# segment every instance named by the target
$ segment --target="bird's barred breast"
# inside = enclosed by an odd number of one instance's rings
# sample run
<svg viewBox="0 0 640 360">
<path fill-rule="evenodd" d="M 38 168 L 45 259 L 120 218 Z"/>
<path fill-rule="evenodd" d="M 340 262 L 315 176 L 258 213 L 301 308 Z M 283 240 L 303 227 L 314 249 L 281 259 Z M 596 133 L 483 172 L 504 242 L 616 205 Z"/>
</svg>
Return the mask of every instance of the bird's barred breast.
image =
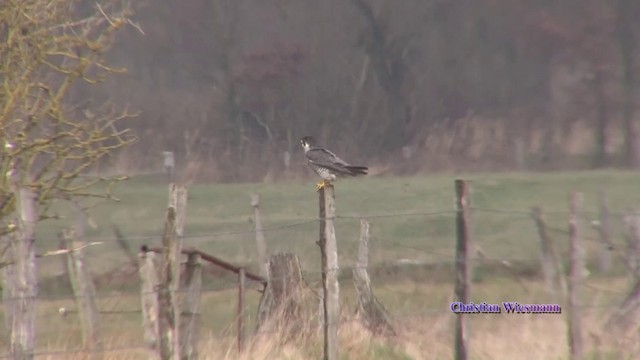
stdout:
<svg viewBox="0 0 640 360">
<path fill-rule="evenodd" d="M 323 167 L 312 165 L 312 169 L 322 178 L 326 180 L 335 180 L 335 175 L 333 174 L 327 169 Z"/>
</svg>

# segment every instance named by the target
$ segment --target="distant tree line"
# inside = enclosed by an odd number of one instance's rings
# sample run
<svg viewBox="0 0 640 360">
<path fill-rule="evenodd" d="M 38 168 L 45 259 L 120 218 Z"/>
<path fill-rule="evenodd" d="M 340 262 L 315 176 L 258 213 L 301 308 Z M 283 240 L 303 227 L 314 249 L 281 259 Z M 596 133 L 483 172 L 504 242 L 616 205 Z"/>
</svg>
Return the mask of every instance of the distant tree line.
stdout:
<svg viewBox="0 0 640 360">
<path fill-rule="evenodd" d="M 203 176 L 222 181 L 258 180 L 281 177 L 285 150 L 295 158 L 300 136 L 311 134 L 352 159 L 376 163 L 392 171 L 407 172 L 451 166 L 487 169 L 525 162 L 532 168 L 640 166 L 640 152 L 638 120 L 638 44 L 640 37 L 640 2 L 633 0 L 576 0 L 554 1 L 496 0 L 453 1 L 441 0 L 328 0 L 324 1 L 260 0 L 158 0 L 137 2 L 137 19 L 145 35 L 132 28 L 119 38 L 110 60 L 129 69 L 127 74 L 77 95 L 109 99 L 142 112 L 134 124 L 141 141 L 122 158 L 137 165 L 152 160 L 160 166 L 160 151 L 174 150 L 180 163 Z M 510 159 L 517 153 L 525 160 Z"/>
</svg>

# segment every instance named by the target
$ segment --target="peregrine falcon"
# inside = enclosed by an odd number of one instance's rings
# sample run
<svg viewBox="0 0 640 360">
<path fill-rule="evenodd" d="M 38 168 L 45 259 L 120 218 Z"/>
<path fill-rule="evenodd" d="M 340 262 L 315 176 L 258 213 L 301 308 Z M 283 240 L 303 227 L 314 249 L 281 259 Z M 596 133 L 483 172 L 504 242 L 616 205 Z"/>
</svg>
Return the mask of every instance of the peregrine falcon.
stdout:
<svg viewBox="0 0 640 360">
<path fill-rule="evenodd" d="M 324 180 L 317 184 L 318 191 L 328 184 L 339 177 L 366 175 L 369 169 L 364 166 L 354 166 L 349 164 L 324 147 L 317 146 L 314 138 L 309 136 L 305 136 L 300 141 L 305 152 L 305 156 L 311 169 Z"/>
</svg>

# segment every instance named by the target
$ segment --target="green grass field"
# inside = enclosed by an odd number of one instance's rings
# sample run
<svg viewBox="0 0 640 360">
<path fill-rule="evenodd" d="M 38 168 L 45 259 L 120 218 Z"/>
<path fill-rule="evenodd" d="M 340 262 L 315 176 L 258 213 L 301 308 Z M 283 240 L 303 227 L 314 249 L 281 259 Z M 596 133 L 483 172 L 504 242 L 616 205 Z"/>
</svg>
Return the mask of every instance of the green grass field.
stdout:
<svg viewBox="0 0 640 360">
<path fill-rule="evenodd" d="M 415 269 L 373 272 L 375 292 L 399 323 L 402 338 L 391 342 L 370 339 L 367 333 L 347 325 L 341 336 L 345 342 L 347 359 L 438 359 L 451 357 L 451 315 L 447 311 L 453 290 L 451 271 L 455 240 L 454 178 L 472 181 L 473 239 L 491 260 L 527 261 L 535 265 L 528 275 L 522 268 L 515 276 L 478 264 L 472 298 L 476 301 L 551 302 L 537 273 L 538 235 L 528 212 L 533 205 L 543 207 L 556 246 L 562 258 L 566 260 L 568 192 L 577 191 L 584 193 L 583 227 L 588 257 L 593 268 L 600 245 L 590 222 L 598 219 L 598 192 L 606 190 L 612 217 L 612 229 L 615 255 L 624 254 L 626 230 L 623 215 L 640 206 L 640 173 L 616 171 L 518 174 L 512 173 L 441 175 L 401 178 L 383 177 L 341 181 L 336 184 L 336 229 L 341 267 L 346 268 L 355 261 L 360 217 L 371 221 L 370 263 L 374 266 L 415 262 L 428 265 L 428 271 L 419 272 Z M 284 251 L 298 253 L 310 287 L 318 288 L 319 267 L 317 197 L 312 181 L 271 184 L 198 184 L 189 187 L 185 243 L 230 261 L 257 270 L 255 244 L 249 194 L 261 193 L 261 209 L 269 253 Z M 95 274 L 106 273 L 120 268 L 128 261 L 116 244 L 112 225 L 120 228 L 135 251 L 140 245 L 159 245 L 169 187 L 160 177 L 140 176 L 119 184 L 114 191 L 120 202 L 102 202 L 91 211 L 93 227 L 88 228 L 87 240 L 105 242 L 88 249 L 91 269 Z M 473 358 L 482 359 L 506 358 L 566 359 L 566 331 L 563 317 L 546 318 L 481 316 L 472 320 Z M 219 334 L 232 334 L 235 322 L 235 289 L 219 289 L 234 286 L 234 277 L 217 278 L 205 273 L 202 320 L 203 348 L 211 352 L 209 358 L 235 359 L 233 340 L 219 340 Z M 79 327 L 73 312 L 63 318 L 56 312 L 59 307 L 75 308 L 72 300 L 40 300 L 38 347 L 46 349 L 76 348 L 79 340 Z M 622 299 L 629 285 L 622 266 L 618 263 L 614 272 L 604 277 L 594 273 L 585 292 L 586 303 L 599 311 L 587 314 L 586 327 L 590 333 L 597 332 L 603 315 Z M 140 316 L 124 313 L 103 316 L 103 335 L 112 346 L 141 342 Z M 98 289 L 101 295 L 100 309 L 113 310 L 138 309 L 137 274 L 127 273 L 126 285 L 118 286 L 118 280 Z M 58 246 L 57 233 L 74 222 L 74 216 L 62 205 L 56 209 L 65 219 L 42 223 L 38 232 L 39 253 Z M 274 354 L 259 347 L 244 358 L 315 358 L 321 346 L 315 342 L 310 348 L 278 348 Z M 341 289 L 344 316 L 353 317 L 355 296 L 350 279 L 342 278 Z M 43 286 L 52 274 L 60 273 L 60 257 L 46 257 L 39 264 Z M 251 319 L 255 314 L 259 293 L 251 290 L 247 302 L 247 314 Z M 53 283 L 42 287 L 41 294 L 54 297 L 59 295 Z M 145 358 L 132 353 L 120 358 Z"/>
<path fill-rule="evenodd" d="M 597 219 L 598 191 L 606 189 L 611 211 L 615 243 L 623 244 L 624 230 L 622 213 L 640 207 L 640 173 L 616 171 L 590 172 L 535 174 L 502 174 L 444 175 L 403 178 L 365 178 L 340 182 L 336 185 L 337 233 L 341 265 L 349 266 L 355 259 L 360 217 L 369 218 L 372 235 L 370 255 L 372 264 L 386 263 L 403 259 L 427 262 L 451 259 L 455 240 L 453 180 L 458 177 L 470 180 L 472 184 L 472 206 L 479 208 L 473 212 L 473 239 L 489 257 L 503 259 L 535 259 L 538 253 L 537 232 L 527 213 L 532 206 L 541 206 L 546 212 L 549 226 L 563 230 L 567 228 L 567 198 L 570 191 L 584 192 L 585 227 L 585 235 L 594 241 L 597 234 L 588 223 Z M 256 254 L 249 194 L 258 192 L 262 198 L 261 211 L 270 253 L 288 251 L 300 254 L 306 271 L 318 270 L 317 232 L 317 195 L 311 180 L 304 182 L 269 184 L 198 184 L 190 187 L 187 214 L 185 246 L 193 246 L 255 269 Z M 115 245 L 111 225 L 119 226 L 134 248 L 144 244 L 159 244 L 168 195 L 167 184 L 159 178 L 144 176 L 131 179 L 118 185 L 114 193 L 122 201 L 101 203 L 92 212 L 92 219 L 97 227 L 88 229 L 88 240 L 106 242 L 90 249 L 95 258 L 95 271 L 111 268 L 110 261 L 122 255 Z M 56 233 L 73 222 L 73 216 L 61 208 L 59 212 L 67 216 L 66 220 L 45 222 L 41 227 L 38 242 L 43 250 L 57 247 Z M 552 233 L 560 250 L 566 248 L 566 234 Z M 590 248 L 598 245 L 593 241 L 587 241 Z M 500 210 L 495 212 L 482 209 Z"/>
</svg>

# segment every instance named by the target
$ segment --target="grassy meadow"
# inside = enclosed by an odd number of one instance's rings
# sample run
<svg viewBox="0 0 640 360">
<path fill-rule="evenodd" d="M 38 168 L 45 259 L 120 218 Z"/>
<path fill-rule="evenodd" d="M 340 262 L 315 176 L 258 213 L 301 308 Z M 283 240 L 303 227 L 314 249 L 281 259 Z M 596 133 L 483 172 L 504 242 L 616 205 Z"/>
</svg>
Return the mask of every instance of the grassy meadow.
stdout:
<svg viewBox="0 0 640 360">
<path fill-rule="evenodd" d="M 347 270 L 342 273 L 341 292 L 345 322 L 341 332 L 342 359 L 451 359 L 453 317 L 448 308 L 453 295 L 452 263 L 455 243 L 454 178 L 462 178 L 472 181 L 473 239 L 486 257 L 477 263 L 471 299 L 476 302 L 518 301 L 522 303 L 552 303 L 544 288 L 537 264 L 539 249 L 537 231 L 527 211 L 534 206 L 542 207 L 560 257 L 566 260 L 568 192 L 577 191 L 584 193 L 583 225 L 589 269 L 593 270 L 584 289 L 586 336 L 598 341 L 590 342 L 589 352 L 611 360 L 631 353 L 633 345 L 600 341 L 601 323 L 628 291 L 629 282 L 619 258 L 626 247 L 624 214 L 640 206 L 640 173 L 610 170 L 597 172 L 460 174 L 407 177 L 373 177 L 337 182 L 336 187 L 336 229 L 341 267 L 346 268 L 355 262 L 360 218 L 368 218 L 371 224 L 370 259 L 375 292 L 394 318 L 399 335 L 392 339 L 373 338 L 353 320 L 356 298 Z M 284 251 L 299 254 L 309 288 L 319 288 L 318 211 L 314 180 L 271 184 L 194 184 L 189 187 L 185 244 L 257 271 L 250 193 L 260 193 L 262 220 L 270 253 Z M 104 242 L 88 248 L 91 269 L 96 275 L 103 318 L 102 336 L 106 348 L 119 348 L 142 343 L 136 273 L 126 269 L 127 259 L 116 243 L 112 226 L 120 228 L 134 252 L 142 245 L 157 245 L 160 239 L 167 202 L 167 183 L 159 176 L 138 176 L 115 186 L 117 201 L 101 202 L 92 209 L 86 240 Z M 476 315 L 471 319 L 472 359 L 567 359 L 565 315 L 498 315 Z M 237 359 L 234 340 L 236 301 L 235 278 L 213 269 L 205 271 L 202 304 L 202 356 L 213 359 Z M 51 279 L 62 271 L 60 257 L 43 257 L 39 265 L 42 282 L 38 322 L 38 348 L 45 352 L 79 347 L 80 331 L 74 305 L 64 288 Z M 318 359 L 322 348 L 321 337 L 314 333 L 303 341 L 281 344 L 273 339 L 251 341 L 243 359 Z M 611 217 L 615 264 L 610 274 L 602 275 L 594 271 L 599 247 L 597 231 L 590 225 L 598 219 L 599 192 L 606 191 Z M 72 212 L 61 204 L 55 209 L 64 219 L 42 223 L 38 232 L 39 253 L 58 247 L 58 232 L 76 221 Z M 256 312 L 259 292 L 249 290 L 246 311 L 250 329 Z M 143 350 L 126 349 L 103 356 L 112 359 L 146 358 Z M 42 358 L 74 358 L 69 354 L 42 356 Z M 521 264 L 510 270 L 500 264 Z M 59 313 L 61 306 L 68 310 L 64 316 Z M 0 350 L 6 346 L 6 341 L 0 341 Z"/>
</svg>

